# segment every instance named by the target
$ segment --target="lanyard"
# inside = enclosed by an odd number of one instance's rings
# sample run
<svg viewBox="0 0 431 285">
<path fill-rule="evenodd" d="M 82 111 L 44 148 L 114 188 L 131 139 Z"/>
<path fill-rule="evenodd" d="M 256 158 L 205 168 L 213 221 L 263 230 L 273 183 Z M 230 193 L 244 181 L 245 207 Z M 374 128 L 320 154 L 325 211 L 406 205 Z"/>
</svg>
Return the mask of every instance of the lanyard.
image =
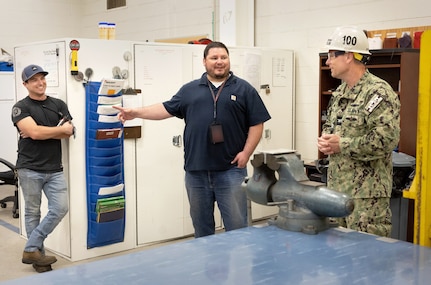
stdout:
<svg viewBox="0 0 431 285">
<path fill-rule="evenodd" d="M 225 84 L 226 80 L 225 80 L 220 87 L 217 93 L 218 94 L 214 94 L 214 92 L 211 87 L 212 84 L 208 81 L 208 83 L 209 89 L 213 98 L 214 104 L 213 103 L 214 108 L 213 113 L 214 121 L 216 120 L 217 112 L 217 101 Z"/>
</svg>

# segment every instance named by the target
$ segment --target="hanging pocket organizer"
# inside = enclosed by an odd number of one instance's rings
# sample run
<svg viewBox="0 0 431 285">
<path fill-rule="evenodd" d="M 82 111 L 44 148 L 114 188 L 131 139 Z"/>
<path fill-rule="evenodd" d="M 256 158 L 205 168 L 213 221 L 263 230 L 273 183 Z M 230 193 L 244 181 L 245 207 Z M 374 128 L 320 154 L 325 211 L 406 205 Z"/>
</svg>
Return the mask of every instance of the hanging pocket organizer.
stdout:
<svg viewBox="0 0 431 285">
<path fill-rule="evenodd" d="M 87 248 L 103 246 L 124 241 L 125 219 L 125 201 L 124 174 L 123 133 L 123 127 L 116 115 L 117 111 L 111 106 L 117 104 L 121 104 L 121 92 L 113 95 L 98 94 L 101 82 L 87 82 L 86 88 L 86 175 L 88 221 Z"/>
</svg>

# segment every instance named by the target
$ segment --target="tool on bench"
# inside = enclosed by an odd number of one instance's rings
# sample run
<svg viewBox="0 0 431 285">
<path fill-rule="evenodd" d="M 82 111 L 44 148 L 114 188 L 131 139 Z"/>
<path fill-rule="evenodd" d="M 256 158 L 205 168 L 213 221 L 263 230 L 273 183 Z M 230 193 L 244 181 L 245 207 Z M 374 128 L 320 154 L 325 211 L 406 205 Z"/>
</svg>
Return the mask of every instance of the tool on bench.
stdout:
<svg viewBox="0 0 431 285">
<path fill-rule="evenodd" d="M 348 195 L 329 189 L 322 183 L 310 181 L 305 173 L 303 162 L 299 159 L 298 154 L 293 152 L 283 153 L 266 153 L 255 154 L 251 162 L 254 169 L 253 176 L 249 178 L 243 183 L 249 199 L 259 204 L 266 205 L 275 205 L 279 207 L 279 212 L 277 217 L 269 221 L 270 224 L 274 224 L 283 229 L 311 234 L 316 234 L 319 232 L 338 225 L 332 218 L 349 216 L 354 208 L 354 202 Z"/>
</svg>

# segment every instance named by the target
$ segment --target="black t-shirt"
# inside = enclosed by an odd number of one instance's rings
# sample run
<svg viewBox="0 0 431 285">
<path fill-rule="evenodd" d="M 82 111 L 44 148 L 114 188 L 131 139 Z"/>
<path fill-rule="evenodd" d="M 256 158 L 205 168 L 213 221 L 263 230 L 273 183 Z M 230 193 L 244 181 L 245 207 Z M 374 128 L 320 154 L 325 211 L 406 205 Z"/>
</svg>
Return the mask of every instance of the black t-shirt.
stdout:
<svg viewBox="0 0 431 285">
<path fill-rule="evenodd" d="M 61 148 L 61 139 L 34 140 L 30 138 L 24 138 L 20 137 L 18 144 L 18 158 L 16 164 L 16 168 L 27 168 L 35 171 L 51 173 L 61 171 L 63 168 L 61 160 L 62 155 Z M 17 102 L 12 109 L 12 120 L 15 126 L 21 120 L 29 116 L 33 118 L 37 125 L 48 126 L 55 127 L 63 116 L 68 116 L 69 119 L 72 119 L 66 104 L 62 100 L 48 96 L 44 101 L 33 100 L 29 96 Z"/>
</svg>

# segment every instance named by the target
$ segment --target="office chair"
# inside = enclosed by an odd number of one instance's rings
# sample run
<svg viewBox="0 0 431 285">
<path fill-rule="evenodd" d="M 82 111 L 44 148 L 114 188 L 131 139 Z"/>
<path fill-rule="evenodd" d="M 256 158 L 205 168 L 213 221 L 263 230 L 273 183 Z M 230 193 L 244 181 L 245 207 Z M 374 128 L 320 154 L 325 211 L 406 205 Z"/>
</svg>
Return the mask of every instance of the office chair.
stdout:
<svg viewBox="0 0 431 285">
<path fill-rule="evenodd" d="M 13 185 L 15 188 L 14 192 L 14 196 L 9 196 L 4 198 L 0 200 L 0 204 L 1 208 L 6 208 L 7 206 L 6 202 L 13 202 L 13 218 L 17 218 L 19 217 L 18 206 L 18 178 L 15 172 L 15 165 L 4 159 L 0 158 L 0 163 L 1 163 L 8 167 L 11 170 L 0 172 L 0 186 L 7 185 Z"/>
</svg>

